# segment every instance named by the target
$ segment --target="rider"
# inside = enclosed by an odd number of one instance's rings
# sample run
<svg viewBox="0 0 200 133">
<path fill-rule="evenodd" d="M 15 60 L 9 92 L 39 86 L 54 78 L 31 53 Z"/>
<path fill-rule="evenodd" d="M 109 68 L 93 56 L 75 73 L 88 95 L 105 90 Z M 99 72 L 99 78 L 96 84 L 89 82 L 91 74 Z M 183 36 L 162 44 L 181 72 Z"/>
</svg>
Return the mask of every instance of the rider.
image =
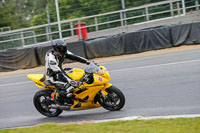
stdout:
<svg viewBox="0 0 200 133">
<path fill-rule="evenodd" d="M 84 63 L 88 65 L 90 64 L 90 61 L 82 57 L 75 55 L 69 51 L 67 49 L 67 43 L 63 42 L 65 41 L 61 39 L 57 39 L 52 41 L 52 49 L 50 50 L 46 53 L 45 62 L 46 73 L 47 77 L 47 81 L 51 81 L 49 82 L 54 85 L 59 89 L 57 90 L 64 90 L 61 92 L 66 92 L 66 96 L 71 99 L 73 91 L 75 88 L 80 86 L 80 82 L 74 80 L 69 77 L 62 68 L 62 63 L 63 63 L 65 58 L 68 59 L 74 60 L 79 62 Z"/>
</svg>

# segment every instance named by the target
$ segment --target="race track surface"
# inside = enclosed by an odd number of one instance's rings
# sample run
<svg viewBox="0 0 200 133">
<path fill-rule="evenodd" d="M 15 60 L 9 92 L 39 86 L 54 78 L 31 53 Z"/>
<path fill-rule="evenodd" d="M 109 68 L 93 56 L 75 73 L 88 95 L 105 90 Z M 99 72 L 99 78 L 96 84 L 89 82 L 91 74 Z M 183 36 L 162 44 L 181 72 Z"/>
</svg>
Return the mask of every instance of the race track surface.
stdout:
<svg viewBox="0 0 200 133">
<path fill-rule="evenodd" d="M 56 118 L 47 118 L 38 113 L 33 104 L 32 100 L 35 92 L 39 90 L 34 84 L 33 82 L 26 78 L 26 74 L 0 77 L 0 128 L 8 128 L 28 126 L 49 122 L 64 123 L 96 120 L 111 119 L 132 116 L 149 116 L 172 115 L 195 114 L 200 114 L 200 49 L 189 50 L 153 55 L 124 59 L 116 61 L 105 62 L 100 64 L 106 66 L 110 72 L 113 84 L 121 89 L 125 95 L 126 99 L 126 103 L 124 107 L 121 111 L 113 112 L 108 111 L 102 108 L 83 111 L 66 111 Z M 36 72 L 40 74 L 44 72 Z"/>
</svg>

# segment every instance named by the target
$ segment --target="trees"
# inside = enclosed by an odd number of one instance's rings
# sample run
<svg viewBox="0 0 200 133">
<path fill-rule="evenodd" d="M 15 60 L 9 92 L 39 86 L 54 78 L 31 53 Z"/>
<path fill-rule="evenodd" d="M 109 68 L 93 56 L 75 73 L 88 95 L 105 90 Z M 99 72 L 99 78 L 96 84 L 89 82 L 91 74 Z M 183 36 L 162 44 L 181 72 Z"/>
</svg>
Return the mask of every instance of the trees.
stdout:
<svg viewBox="0 0 200 133">
<path fill-rule="evenodd" d="M 34 18 L 35 18 L 36 15 L 41 14 L 45 11 L 43 8 L 39 8 L 44 5 L 44 2 L 39 0 L 33 0 L 35 1 L 29 0 L 6 0 L 5 3 L 0 2 L 0 16 L 1 20 L 0 23 L 0 27 L 10 26 L 13 29 L 28 27 L 32 25 L 31 23 L 31 19 Z"/>
<path fill-rule="evenodd" d="M 32 18 L 34 18 L 36 14 L 39 14 L 43 12 L 42 8 L 38 8 L 39 5 L 42 5 L 42 2 L 39 0 L 33 0 L 35 1 L 29 0 L 6 0 L 5 3 L 2 3 L 1 1 L 0 12 L 0 16 L 1 20 L 0 23 L 0 27 L 10 26 L 13 29 L 28 27 L 32 25 L 31 22 L 30 24 Z"/>
<path fill-rule="evenodd" d="M 23 20 L 24 18 L 24 14 L 25 13 L 21 12 L 21 7 L 19 6 L 21 3 L 22 2 L 18 3 L 17 4 L 18 0 L 12 0 L 14 1 L 8 0 L 3 4 L 1 5 L 0 12 L 0 16 L 1 20 L 0 23 L 0 27 L 10 26 L 11 27 L 14 29 L 18 27 L 22 27 L 26 26 L 26 24 Z"/>
<path fill-rule="evenodd" d="M 48 3 L 49 7 L 50 17 L 51 22 L 53 22 L 57 21 L 56 15 L 55 2 L 54 0 L 5 0 L 5 4 L 0 1 L 0 16 L 1 20 L 0 23 L 0 27 L 10 26 L 13 29 L 15 29 L 27 27 L 36 25 L 45 24 L 47 23 L 46 10 L 46 4 Z M 58 0 L 59 2 L 59 7 L 61 20 L 65 20 L 75 18 L 81 17 L 98 14 L 108 12 L 114 11 L 122 9 L 121 2 L 121 0 Z M 151 3 L 154 2 L 163 1 L 165 0 L 124 0 L 127 8 L 138 6 L 145 4 Z"/>
</svg>

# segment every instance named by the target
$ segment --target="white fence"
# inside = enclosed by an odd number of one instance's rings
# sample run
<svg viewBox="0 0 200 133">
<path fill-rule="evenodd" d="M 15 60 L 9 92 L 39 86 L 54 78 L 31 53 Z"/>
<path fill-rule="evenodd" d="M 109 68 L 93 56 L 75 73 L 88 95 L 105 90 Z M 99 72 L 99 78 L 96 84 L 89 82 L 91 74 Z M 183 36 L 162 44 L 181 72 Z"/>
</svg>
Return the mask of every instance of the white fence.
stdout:
<svg viewBox="0 0 200 133">
<path fill-rule="evenodd" d="M 9 27 L 1 27 L 0 30 L 0 32 L 10 31 L 12 29 Z"/>
<path fill-rule="evenodd" d="M 166 0 L 168 1 L 154 3 L 132 8 L 117 11 L 96 15 L 63 21 L 61 21 L 61 30 L 63 38 L 74 36 L 76 35 L 76 31 L 75 24 L 80 25 L 81 22 L 86 22 L 86 25 L 88 32 L 94 32 L 106 29 L 117 27 L 125 27 L 128 25 L 132 25 L 137 23 L 147 22 L 152 20 L 178 16 L 183 15 L 184 12 L 189 13 L 194 12 L 199 10 L 199 0 L 190 0 L 189 2 L 185 2 L 185 6 L 183 6 L 181 0 Z M 4 32 L 0 32 L 0 49 L 5 49 L 15 47 L 21 47 L 27 45 L 39 43 L 49 41 L 51 38 L 54 39 L 60 38 L 59 37 L 58 23 L 56 22 L 49 25 L 48 24 L 36 26 L 31 27 L 17 30 L 13 30 Z"/>
</svg>

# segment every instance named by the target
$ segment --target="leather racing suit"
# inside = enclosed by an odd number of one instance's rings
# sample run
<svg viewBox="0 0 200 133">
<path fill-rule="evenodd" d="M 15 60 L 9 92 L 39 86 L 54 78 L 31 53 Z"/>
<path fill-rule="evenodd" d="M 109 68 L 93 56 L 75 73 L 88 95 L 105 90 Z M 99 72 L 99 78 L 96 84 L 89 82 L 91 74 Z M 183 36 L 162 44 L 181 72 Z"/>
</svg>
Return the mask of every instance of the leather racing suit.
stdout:
<svg viewBox="0 0 200 133">
<path fill-rule="evenodd" d="M 73 82 L 74 81 L 76 84 L 76 81 L 73 80 L 68 76 L 66 75 L 64 70 L 62 69 L 62 65 L 64 61 L 65 58 L 68 59 L 76 61 L 87 64 L 91 63 L 86 59 L 82 57 L 75 55 L 69 51 L 67 51 L 65 55 L 60 56 L 56 55 L 54 50 L 52 49 L 47 52 L 45 58 L 45 64 L 47 79 L 48 80 L 53 84 L 59 89 L 64 89 L 68 84 L 72 84 L 70 85 L 75 86 Z"/>
</svg>

